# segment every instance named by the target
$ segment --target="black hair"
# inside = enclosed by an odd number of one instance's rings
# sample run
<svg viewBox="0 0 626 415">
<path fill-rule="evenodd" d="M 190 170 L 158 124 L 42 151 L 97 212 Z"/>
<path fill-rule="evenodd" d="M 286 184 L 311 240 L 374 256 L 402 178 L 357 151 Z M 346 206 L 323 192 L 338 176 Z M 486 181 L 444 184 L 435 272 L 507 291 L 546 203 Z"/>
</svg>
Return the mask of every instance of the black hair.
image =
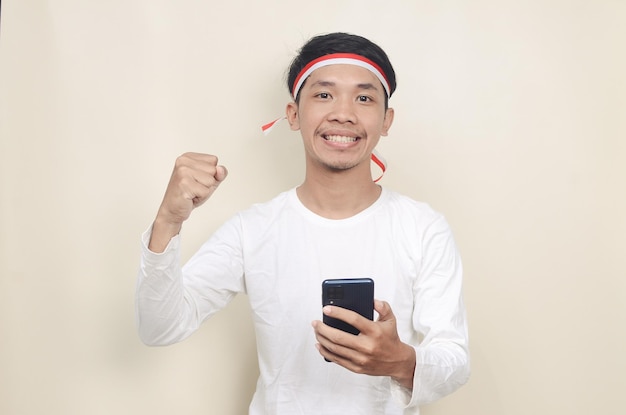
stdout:
<svg viewBox="0 0 626 415">
<path fill-rule="evenodd" d="M 387 55 L 382 48 L 364 37 L 352 34 L 340 32 L 336 32 L 317 36 L 310 39 L 307 43 L 303 45 L 298 54 L 293 60 L 289 68 L 287 80 L 287 86 L 290 93 L 291 93 L 296 78 L 303 68 L 312 61 L 322 56 L 337 53 L 352 53 L 360 55 L 376 63 L 382 70 L 389 83 L 389 98 L 396 89 L 396 79 L 395 72 Z M 385 108 L 388 104 L 388 98 L 385 94 Z M 299 95 L 293 98 L 298 102 Z"/>
</svg>

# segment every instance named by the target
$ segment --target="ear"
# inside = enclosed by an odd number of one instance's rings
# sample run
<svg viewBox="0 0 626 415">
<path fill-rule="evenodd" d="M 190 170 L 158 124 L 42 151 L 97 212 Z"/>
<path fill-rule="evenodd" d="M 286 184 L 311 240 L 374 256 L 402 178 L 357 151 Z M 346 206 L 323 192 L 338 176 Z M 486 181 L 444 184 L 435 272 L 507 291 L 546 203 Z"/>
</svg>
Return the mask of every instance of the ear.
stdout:
<svg viewBox="0 0 626 415">
<path fill-rule="evenodd" d="M 296 131 L 300 129 L 298 113 L 298 104 L 294 102 L 290 102 L 286 108 L 286 116 L 289 123 L 292 131 Z"/>
<path fill-rule="evenodd" d="M 386 111 L 384 120 L 383 121 L 383 127 L 381 132 L 381 136 L 387 136 L 390 128 L 393 122 L 394 116 L 394 109 L 389 107 Z"/>
</svg>

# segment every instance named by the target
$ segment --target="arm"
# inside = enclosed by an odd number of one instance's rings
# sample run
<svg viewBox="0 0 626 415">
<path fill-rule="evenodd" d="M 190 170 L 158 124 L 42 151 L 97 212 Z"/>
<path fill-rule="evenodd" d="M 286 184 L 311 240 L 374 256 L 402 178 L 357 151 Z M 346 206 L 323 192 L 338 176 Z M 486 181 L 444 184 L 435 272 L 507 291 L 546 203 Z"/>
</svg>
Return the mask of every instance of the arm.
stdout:
<svg viewBox="0 0 626 415">
<path fill-rule="evenodd" d="M 190 334 L 198 326 L 197 312 L 193 312 L 192 308 L 198 308 L 196 303 L 188 300 L 191 296 L 189 288 L 183 282 L 180 260 L 179 233 L 183 223 L 190 215 L 192 210 L 206 201 L 227 175 L 226 169 L 217 165 L 217 157 L 205 154 L 187 153 L 177 159 L 172 175 L 156 218 L 151 228 L 142 236 L 142 255 L 136 290 L 136 315 L 139 334 L 143 342 L 150 345 L 164 345 L 178 341 Z"/>
<path fill-rule="evenodd" d="M 446 221 L 441 217 L 429 225 L 424 233 L 422 245 L 422 258 L 419 270 L 419 276 L 414 285 L 415 304 L 412 318 L 414 330 L 421 340 L 415 345 L 416 355 L 416 368 L 414 378 L 414 387 L 411 394 L 405 394 L 405 398 L 410 401 L 410 405 L 420 405 L 435 401 L 455 391 L 468 381 L 470 373 L 468 329 L 465 308 L 462 297 L 463 273 L 461 260 L 452 234 Z"/>
<path fill-rule="evenodd" d="M 460 259 L 450 231 L 444 220 L 440 219 L 431 224 L 424 232 L 420 269 L 413 288 L 414 306 L 411 318 L 414 335 L 409 345 L 399 340 L 395 316 L 387 303 L 376 301 L 375 306 L 380 318 L 375 323 L 353 312 L 335 307 L 325 308 L 324 312 L 347 322 L 362 331 L 356 336 L 326 326 L 318 320 L 313 323 L 320 353 L 328 359 L 357 373 L 382 376 L 390 376 L 392 380 L 392 393 L 406 406 L 416 406 L 436 400 L 454 391 L 468 380 L 469 372 L 469 360 L 466 315 L 461 296 L 462 280 L 462 271 Z"/>
</svg>

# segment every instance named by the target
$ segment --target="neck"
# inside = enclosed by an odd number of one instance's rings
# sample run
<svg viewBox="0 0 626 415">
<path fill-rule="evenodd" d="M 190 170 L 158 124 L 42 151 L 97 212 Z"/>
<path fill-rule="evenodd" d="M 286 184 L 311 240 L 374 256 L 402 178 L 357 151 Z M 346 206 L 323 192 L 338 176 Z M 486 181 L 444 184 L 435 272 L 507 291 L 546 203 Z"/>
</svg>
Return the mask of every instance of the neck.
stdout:
<svg viewBox="0 0 626 415">
<path fill-rule="evenodd" d="M 381 187 L 373 182 L 370 175 L 358 177 L 353 177 L 359 172 L 344 171 L 342 172 L 329 172 L 325 175 L 312 177 L 308 173 L 302 185 L 297 188 L 297 194 L 303 205 L 316 214 L 329 219 L 343 219 L 353 216 L 369 207 L 380 197 Z"/>
</svg>

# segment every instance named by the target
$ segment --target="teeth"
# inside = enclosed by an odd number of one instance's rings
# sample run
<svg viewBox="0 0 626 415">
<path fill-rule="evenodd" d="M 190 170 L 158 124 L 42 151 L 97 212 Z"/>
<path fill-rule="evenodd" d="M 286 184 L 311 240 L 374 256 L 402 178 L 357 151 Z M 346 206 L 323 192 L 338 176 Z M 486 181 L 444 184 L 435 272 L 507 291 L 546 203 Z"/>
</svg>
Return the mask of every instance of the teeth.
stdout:
<svg viewBox="0 0 626 415">
<path fill-rule="evenodd" d="M 340 143 L 347 143 L 354 142 L 358 139 L 356 137 L 352 137 L 335 135 L 329 135 L 324 138 L 328 141 Z"/>
</svg>

